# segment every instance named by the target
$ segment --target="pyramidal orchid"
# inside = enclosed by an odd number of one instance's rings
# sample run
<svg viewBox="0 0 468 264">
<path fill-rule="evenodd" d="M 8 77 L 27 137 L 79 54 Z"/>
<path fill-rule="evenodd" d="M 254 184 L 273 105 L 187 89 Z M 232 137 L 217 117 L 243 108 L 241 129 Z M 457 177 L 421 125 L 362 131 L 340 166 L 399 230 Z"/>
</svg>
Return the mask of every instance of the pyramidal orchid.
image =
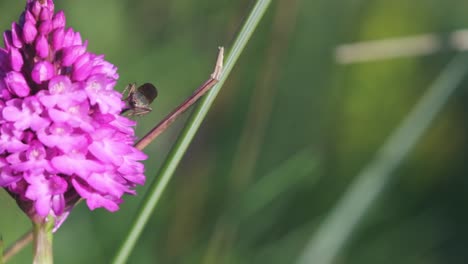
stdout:
<svg viewBox="0 0 468 264">
<path fill-rule="evenodd" d="M 0 48 L 0 184 L 13 198 L 34 223 L 53 222 L 55 231 L 66 218 L 77 201 L 83 199 L 91 210 L 102 207 L 112 212 L 118 210 L 124 194 L 135 194 L 134 187 L 145 183 L 143 161 L 147 156 L 133 146 L 135 122 L 119 115 L 125 106 L 120 93 L 114 90 L 118 76 L 116 67 L 104 60 L 104 56 L 87 52 L 87 41 L 82 40 L 80 33 L 66 27 L 65 16 L 62 11 L 55 13 L 53 0 L 27 0 L 26 7 L 18 22 L 13 22 L 10 30 L 3 32 L 4 48 Z"/>
</svg>

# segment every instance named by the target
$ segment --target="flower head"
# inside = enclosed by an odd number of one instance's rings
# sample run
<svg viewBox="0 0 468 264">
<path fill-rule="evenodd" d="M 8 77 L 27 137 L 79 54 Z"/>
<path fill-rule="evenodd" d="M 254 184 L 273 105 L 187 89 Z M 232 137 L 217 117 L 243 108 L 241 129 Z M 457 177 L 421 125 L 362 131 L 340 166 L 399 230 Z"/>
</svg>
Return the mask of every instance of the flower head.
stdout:
<svg viewBox="0 0 468 264">
<path fill-rule="evenodd" d="M 20 206 L 32 219 L 53 216 L 58 220 L 58 225 L 64 220 L 75 203 L 80 199 L 84 199 L 91 210 L 102 207 L 110 211 L 118 210 L 123 194 L 135 194 L 134 187 L 145 182 L 144 168 L 140 161 L 147 158 L 143 153 L 132 146 L 135 139 L 133 128 L 135 122 L 119 115 L 126 104 L 121 100 L 122 95 L 114 89 L 118 76 L 116 67 L 105 60 L 103 56 L 96 55 L 87 51 L 87 42 L 83 41 L 79 33 L 70 28 L 65 28 L 65 16 L 63 12 L 54 13 L 54 5 L 52 0 L 28 0 L 18 23 L 14 22 L 11 29 L 4 32 L 4 48 L 0 48 L 0 186 L 5 188 L 17 201 Z"/>
</svg>

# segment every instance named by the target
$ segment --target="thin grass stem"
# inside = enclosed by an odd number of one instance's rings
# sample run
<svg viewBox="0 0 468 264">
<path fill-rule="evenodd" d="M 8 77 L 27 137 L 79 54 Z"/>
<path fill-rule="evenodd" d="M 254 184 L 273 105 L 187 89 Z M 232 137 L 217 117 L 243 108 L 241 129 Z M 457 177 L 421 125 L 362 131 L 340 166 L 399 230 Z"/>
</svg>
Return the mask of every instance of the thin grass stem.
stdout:
<svg viewBox="0 0 468 264">
<path fill-rule="evenodd" d="M 272 0 L 258 0 L 252 10 L 227 57 L 226 63 L 218 84 L 214 86 L 210 92 L 204 97 L 194 111 L 173 147 L 155 179 L 151 184 L 148 192 L 144 199 L 130 228 L 129 233 L 117 253 L 113 261 L 114 264 L 126 263 L 128 258 L 132 251 L 149 218 L 152 214 L 157 204 L 174 173 L 175 170 L 206 115 L 230 72 L 234 66 L 268 7 Z"/>
<path fill-rule="evenodd" d="M 335 51 L 335 57 L 337 62 L 341 64 L 347 64 L 396 58 L 403 57 L 411 57 L 428 55 L 447 50 L 464 51 L 468 50 L 468 29 L 463 29 L 444 34 L 432 33 L 426 34 L 376 40 L 351 43 L 339 45 Z"/>
<path fill-rule="evenodd" d="M 3 257 L 5 263 L 15 255 L 19 252 L 30 243 L 31 243 L 33 239 L 33 235 L 32 231 L 29 231 L 26 233 L 15 242 L 12 246 L 8 247 L 4 253 Z"/>
</svg>

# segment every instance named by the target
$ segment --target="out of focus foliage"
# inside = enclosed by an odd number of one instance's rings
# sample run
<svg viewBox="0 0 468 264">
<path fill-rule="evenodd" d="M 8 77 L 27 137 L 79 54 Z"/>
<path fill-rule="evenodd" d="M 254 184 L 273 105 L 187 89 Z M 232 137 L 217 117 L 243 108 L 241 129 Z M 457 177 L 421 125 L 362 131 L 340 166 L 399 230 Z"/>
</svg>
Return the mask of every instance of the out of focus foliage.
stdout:
<svg viewBox="0 0 468 264">
<path fill-rule="evenodd" d="M 334 50 L 341 43 L 406 36 L 432 32 L 447 32 L 468 27 L 468 2 L 461 0 L 372 0 L 275 0 L 214 105 L 146 229 L 129 263 L 293 263 L 311 236 L 362 167 L 370 161 L 379 147 L 417 101 L 454 54 L 445 52 L 423 57 L 403 58 L 339 66 L 335 61 Z M 56 0 L 56 8 L 65 10 L 68 25 L 81 32 L 91 51 L 100 54 L 119 67 L 119 90 L 130 82 L 153 82 L 160 91 L 151 114 L 138 118 L 138 136 L 142 135 L 207 79 L 212 70 L 218 46 L 223 45 L 228 49 L 254 2 L 250 0 L 151 1 L 147 0 L 118 1 L 102 0 Z M 362 220 L 357 230 L 338 258 L 337 263 L 468 263 L 468 213 L 464 201 L 468 201 L 468 147 L 467 90 L 468 82 L 464 82 L 411 154 L 397 170 L 376 205 Z M 119 212 L 113 214 L 103 210 L 90 212 L 83 203 L 79 205 L 55 236 L 54 250 L 56 263 L 108 263 L 120 244 L 146 190 L 143 186 L 138 189 L 139 196 L 127 197 Z M 30 228 L 29 223 L 4 191 L 0 195 L 0 231 L 7 246 Z M 148 182 L 152 180 L 183 124 L 181 119 L 145 151 L 150 157 L 146 163 Z M 0 4 L 0 29 L 7 29 L 24 8 L 24 1 L 2 0 Z M 11 263 L 28 263 L 31 258 L 30 247 L 14 258 Z"/>
</svg>

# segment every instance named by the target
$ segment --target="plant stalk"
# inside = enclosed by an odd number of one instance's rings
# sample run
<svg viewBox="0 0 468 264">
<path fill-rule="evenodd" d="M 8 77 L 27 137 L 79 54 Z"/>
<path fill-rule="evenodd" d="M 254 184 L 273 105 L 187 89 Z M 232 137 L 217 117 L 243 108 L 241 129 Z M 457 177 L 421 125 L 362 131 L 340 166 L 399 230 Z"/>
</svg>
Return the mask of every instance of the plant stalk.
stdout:
<svg viewBox="0 0 468 264">
<path fill-rule="evenodd" d="M 53 233 L 54 221 L 53 217 L 49 216 L 48 218 L 44 218 L 39 220 L 33 220 L 33 247 L 34 257 L 33 264 L 53 264 Z"/>
</svg>

